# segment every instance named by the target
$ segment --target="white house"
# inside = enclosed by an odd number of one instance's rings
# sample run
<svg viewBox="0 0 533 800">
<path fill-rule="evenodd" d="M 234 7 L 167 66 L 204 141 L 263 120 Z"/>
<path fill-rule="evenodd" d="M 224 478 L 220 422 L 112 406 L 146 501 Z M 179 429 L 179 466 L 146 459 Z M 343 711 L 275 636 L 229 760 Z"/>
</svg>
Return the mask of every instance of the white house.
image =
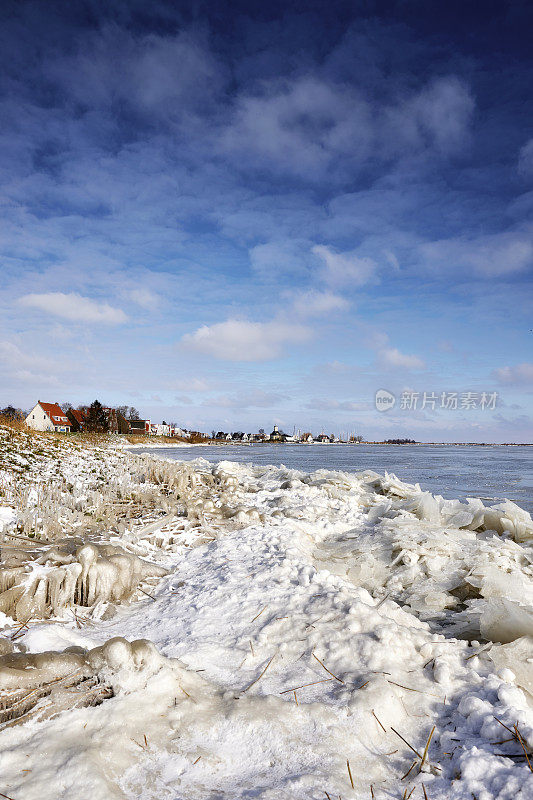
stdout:
<svg viewBox="0 0 533 800">
<path fill-rule="evenodd" d="M 189 432 L 182 429 L 166 423 L 151 423 L 149 427 L 151 435 L 173 437 L 191 438 Z"/>
<path fill-rule="evenodd" d="M 171 436 L 171 428 L 168 424 L 156 423 L 151 423 L 151 434 L 158 436 Z"/>
<path fill-rule="evenodd" d="M 184 430 L 179 427 L 175 427 L 174 430 L 173 435 L 178 437 L 185 438 L 190 438 L 190 435 L 188 431 Z"/>
<path fill-rule="evenodd" d="M 25 419 L 27 425 L 36 430 L 43 431 L 70 432 L 71 424 L 69 420 L 58 404 L 46 403 L 39 401 L 30 412 Z"/>
</svg>

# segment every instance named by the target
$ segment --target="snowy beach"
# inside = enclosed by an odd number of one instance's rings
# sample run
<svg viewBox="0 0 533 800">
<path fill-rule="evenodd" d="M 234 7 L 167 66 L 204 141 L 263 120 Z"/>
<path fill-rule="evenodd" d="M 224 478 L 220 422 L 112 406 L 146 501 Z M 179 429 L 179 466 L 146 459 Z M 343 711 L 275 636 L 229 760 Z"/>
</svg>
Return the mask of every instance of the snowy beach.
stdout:
<svg viewBox="0 0 533 800">
<path fill-rule="evenodd" d="M 114 444 L 89 444 L 0 428 L 0 793 L 14 800 L 56 800 L 60 798 L 171 800 L 229 798 L 400 798 L 525 800 L 533 795 L 533 773 L 528 759 L 533 747 L 533 525 L 530 515 L 511 501 L 450 500 L 373 470 L 343 471 L 204 460 L 192 453 L 187 461 L 128 452 Z"/>
</svg>

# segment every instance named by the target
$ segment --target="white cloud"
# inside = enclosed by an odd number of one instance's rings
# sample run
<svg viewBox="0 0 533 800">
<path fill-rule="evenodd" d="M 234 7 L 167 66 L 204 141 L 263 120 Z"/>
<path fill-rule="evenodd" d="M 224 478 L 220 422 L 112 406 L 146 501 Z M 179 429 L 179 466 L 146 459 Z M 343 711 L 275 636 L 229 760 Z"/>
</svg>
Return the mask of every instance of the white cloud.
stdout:
<svg viewBox="0 0 533 800">
<path fill-rule="evenodd" d="M 468 142 L 474 106 L 474 100 L 467 85 L 454 75 L 430 81 L 419 91 L 407 93 L 396 92 L 390 99 L 379 102 L 354 87 L 309 75 L 293 80 L 260 82 L 257 93 L 238 96 L 232 120 L 220 137 L 220 144 L 225 154 L 231 153 L 242 161 L 252 162 L 255 166 L 273 168 L 315 180 L 327 173 L 330 178 L 345 179 L 347 172 L 359 168 L 370 160 L 397 158 L 417 153 L 447 156 L 459 150 Z"/>
<path fill-rule="evenodd" d="M 306 408 L 325 411 L 343 411 L 350 412 L 367 410 L 368 406 L 368 403 L 349 401 L 340 401 L 333 399 L 325 399 L 315 398 L 306 403 Z"/>
<path fill-rule="evenodd" d="M 185 335 L 181 341 L 183 346 L 196 351 L 219 359 L 233 361 L 265 361 L 281 357 L 285 344 L 300 344 L 309 340 L 313 332 L 306 326 L 275 320 L 265 323 L 229 319 L 227 321 L 209 326 L 203 326 L 193 333 Z"/>
<path fill-rule="evenodd" d="M 512 232 L 497 234 L 471 239 L 454 239 L 440 240 L 420 245 L 420 251 L 423 259 L 437 267 L 446 269 L 455 268 L 467 269 L 486 276 L 495 276 L 504 275 L 524 270 L 533 264 L 533 243 L 531 233 L 526 230 L 522 232 Z"/>
<path fill-rule="evenodd" d="M 248 408 L 269 408 L 277 405 L 282 401 L 287 399 L 287 396 L 272 392 L 268 392 L 258 389 L 241 394 L 233 395 L 223 395 L 218 397 L 206 399 L 203 403 L 204 406 L 215 407 L 243 409 Z"/>
<path fill-rule="evenodd" d="M 352 253 L 336 253 L 326 246 L 322 245 L 317 245 L 312 248 L 312 252 L 323 260 L 325 265 L 322 274 L 323 280 L 328 284 L 335 286 L 345 285 L 349 284 L 359 286 L 369 282 L 375 275 L 378 265 L 373 259 L 366 257 L 360 257 Z"/>
<path fill-rule="evenodd" d="M 172 387 L 180 391 L 189 392 L 202 392 L 209 391 L 211 387 L 206 380 L 196 377 L 191 377 L 189 378 L 181 379 L 173 382 Z"/>
<path fill-rule="evenodd" d="M 400 265 L 397 256 L 391 250 L 385 249 L 383 254 L 387 261 L 395 271 L 400 272 Z"/>
<path fill-rule="evenodd" d="M 56 362 L 48 358 L 42 357 L 31 351 L 25 351 L 15 344 L 8 341 L 0 341 L 0 363 L 8 367 L 15 369 L 28 369 L 32 370 L 37 369 L 55 371 L 58 369 L 60 362 Z"/>
<path fill-rule="evenodd" d="M 58 292 L 53 293 L 31 294 L 22 296 L 19 301 L 23 306 L 36 308 L 74 322 L 91 322 L 109 324 L 119 324 L 127 321 L 127 316 L 121 309 L 115 308 L 106 303 L 100 303 L 75 293 L 66 294 Z"/>
<path fill-rule="evenodd" d="M 389 335 L 383 331 L 378 330 L 364 324 L 361 324 L 362 340 L 365 345 L 371 349 L 376 350 L 382 350 L 386 348 L 389 342 Z"/>
<path fill-rule="evenodd" d="M 265 280 L 277 279 L 282 275 L 286 280 L 287 276 L 303 276 L 308 270 L 305 256 L 307 252 L 306 244 L 299 241 L 289 240 L 291 241 L 273 241 L 260 244 L 250 249 L 249 254 L 252 269 L 259 277 Z"/>
<path fill-rule="evenodd" d="M 319 316 L 337 311 L 344 311 L 349 309 L 349 302 L 339 295 L 328 292 L 321 292 L 312 290 L 310 291 L 301 293 L 295 300 L 293 306 L 295 312 L 302 317 L 310 317 Z"/>
<path fill-rule="evenodd" d="M 0 341 L 0 372 L 10 376 L 13 380 L 25 383 L 33 383 L 42 386 L 53 386 L 58 384 L 57 373 L 67 371 L 71 365 L 63 359 L 56 361 L 39 355 L 31 351 L 25 350 L 10 341 Z"/>
<path fill-rule="evenodd" d="M 409 370 L 418 370 L 426 368 L 423 360 L 414 355 L 403 354 L 396 348 L 385 348 L 379 351 L 379 359 L 382 365 L 393 368 L 401 368 Z"/>
<path fill-rule="evenodd" d="M 59 382 L 57 378 L 49 373 L 43 373 L 33 372 L 30 370 L 17 370 L 11 374 L 14 379 L 23 383 L 38 384 L 40 387 L 45 386 L 59 386 Z"/>
<path fill-rule="evenodd" d="M 443 154 L 452 153 L 460 149 L 468 138 L 474 107 L 474 101 L 468 87 L 455 76 L 448 76 L 436 80 L 427 85 L 421 92 L 406 103 L 394 109 L 396 124 L 403 119 L 403 132 L 407 139 L 413 139 L 413 144 L 421 144 L 424 140 Z M 397 124 L 390 127 L 398 134 L 402 126 Z"/>
<path fill-rule="evenodd" d="M 533 363 L 523 363 L 512 366 L 508 366 L 495 370 L 493 374 L 501 383 L 510 384 L 526 384 L 533 383 Z"/>
<path fill-rule="evenodd" d="M 254 155 L 254 161 L 309 178 L 323 172 L 336 154 L 363 161 L 369 154 L 373 132 L 370 105 L 356 93 L 345 86 L 328 83 L 314 77 L 307 76 L 293 81 L 262 83 L 260 94 L 238 97 L 233 120 L 221 139 L 224 149 L 237 155 L 240 161 L 246 156 Z"/>
<path fill-rule="evenodd" d="M 128 295 L 129 299 L 141 307 L 150 310 L 155 310 L 159 303 L 159 297 L 154 293 L 148 289 L 140 288 L 128 290 Z"/>
<path fill-rule="evenodd" d="M 519 153 L 518 166 L 518 172 L 525 177 L 533 176 L 533 137 L 522 147 Z"/>
<path fill-rule="evenodd" d="M 138 110 L 163 118 L 177 114 L 202 102 L 206 103 L 218 86 L 223 72 L 203 43 L 186 33 L 174 35 L 136 35 L 126 32 L 117 25 L 104 25 L 86 38 L 83 46 L 73 47 L 74 54 L 65 58 L 47 59 L 46 76 L 60 82 L 64 91 L 70 93 L 74 99 L 95 107 L 111 107 L 117 100 Z"/>
<path fill-rule="evenodd" d="M 49 333 L 50 337 L 58 341 L 65 343 L 73 339 L 73 333 L 72 329 L 67 326 L 60 323 L 55 323 L 50 329 Z"/>
</svg>

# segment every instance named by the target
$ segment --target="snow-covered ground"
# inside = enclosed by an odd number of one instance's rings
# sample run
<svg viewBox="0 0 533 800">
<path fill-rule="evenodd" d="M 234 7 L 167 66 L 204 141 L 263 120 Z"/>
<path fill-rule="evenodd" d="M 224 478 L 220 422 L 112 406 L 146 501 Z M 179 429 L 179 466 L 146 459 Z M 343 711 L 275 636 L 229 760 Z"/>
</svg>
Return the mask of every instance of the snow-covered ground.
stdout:
<svg viewBox="0 0 533 800">
<path fill-rule="evenodd" d="M 510 502 L 488 509 L 480 502 L 444 501 L 387 475 L 320 471 L 309 474 L 283 468 L 197 461 L 182 463 L 131 454 L 113 445 L 86 445 L 58 438 L 0 431 L 0 610 L 0 776 L 0 795 L 19 800 L 71 798 L 167 800 L 239 798 L 429 798 L 433 800 L 523 800 L 533 797 L 533 773 L 527 759 L 533 747 L 533 524 L 529 515 Z"/>
</svg>

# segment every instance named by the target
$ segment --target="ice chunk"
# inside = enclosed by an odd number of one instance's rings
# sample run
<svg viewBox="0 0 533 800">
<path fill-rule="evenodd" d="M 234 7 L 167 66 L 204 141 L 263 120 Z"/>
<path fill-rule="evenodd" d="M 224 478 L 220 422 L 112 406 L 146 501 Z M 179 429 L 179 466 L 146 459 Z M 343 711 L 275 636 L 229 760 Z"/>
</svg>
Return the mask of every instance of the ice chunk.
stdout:
<svg viewBox="0 0 533 800">
<path fill-rule="evenodd" d="M 510 643 L 492 647 L 489 654 L 491 659 L 499 670 L 507 669 L 511 671 L 514 675 L 515 682 L 533 696 L 533 636 L 529 635 L 517 639 Z"/>
<path fill-rule="evenodd" d="M 483 605 L 480 621 L 480 628 L 481 634 L 485 639 L 503 643 L 508 643 L 523 637 L 533 637 L 533 608 L 522 607 L 504 598 L 487 600 Z"/>
<path fill-rule="evenodd" d="M 518 542 L 524 542 L 533 539 L 533 521 L 530 514 L 511 501 L 507 500 L 506 501 L 486 509 L 484 516 L 484 525 L 487 530 L 494 530 L 501 534 L 507 532 Z"/>
</svg>

